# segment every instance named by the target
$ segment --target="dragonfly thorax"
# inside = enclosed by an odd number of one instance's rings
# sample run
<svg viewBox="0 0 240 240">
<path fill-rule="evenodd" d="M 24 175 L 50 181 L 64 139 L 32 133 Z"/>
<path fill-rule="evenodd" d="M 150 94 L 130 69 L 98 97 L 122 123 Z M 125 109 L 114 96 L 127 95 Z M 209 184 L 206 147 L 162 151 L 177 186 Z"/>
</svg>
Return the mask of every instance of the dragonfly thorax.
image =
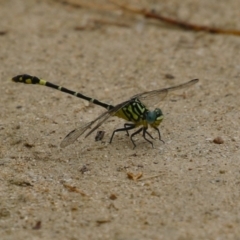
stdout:
<svg viewBox="0 0 240 240">
<path fill-rule="evenodd" d="M 151 111 L 147 110 L 145 114 L 145 118 L 148 123 L 148 124 L 152 124 L 156 122 L 157 120 L 157 122 L 161 122 L 163 118 L 163 114 L 161 110 L 158 108 L 154 109 L 156 110 Z"/>
</svg>

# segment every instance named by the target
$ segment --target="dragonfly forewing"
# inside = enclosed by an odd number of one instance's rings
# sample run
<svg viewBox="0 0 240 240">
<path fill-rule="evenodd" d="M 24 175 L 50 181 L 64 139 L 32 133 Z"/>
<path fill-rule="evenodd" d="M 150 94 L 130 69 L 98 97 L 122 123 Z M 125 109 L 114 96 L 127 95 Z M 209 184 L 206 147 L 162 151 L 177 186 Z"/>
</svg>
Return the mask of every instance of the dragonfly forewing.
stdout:
<svg viewBox="0 0 240 240">
<path fill-rule="evenodd" d="M 63 140 L 59 146 L 63 148 L 73 143 L 88 130 L 91 129 L 86 135 L 85 138 L 87 137 L 93 132 L 101 126 L 109 117 L 113 116 L 121 109 L 126 105 L 132 102 L 133 100 L 131 99 L 129 100 L 119 104 L 111 109 L 103 113 L 95 119 L 92 121 L 80 127 L 73 130 L 69 133 L 67 135 Z M 95 126 L 93 125 L 96 123 L 97 123 Z M 93 126 L 94 126 L 92 129 L 90 128 Z"/>
<path fill-rule="evenodd" d="M 69 133 L 66 136 L 60 144 L 60 147 L 63 148 L 73 143 L 82 135 L 94 124 L 94 121 L 90 122 L 81 126 L 80 127 L 73 130 Z"/>
<path fill-rule="evenodd" d="M 157 105 L 162 101 L 165 99 L 169 92 L 170 92 L 187 88 L 198 82 L 198 79 L 194 79 L 190 81 L 179 85 L 167 88 L 160 89 L 146 92 L 141 93 L 134 96 L 133 98 L 137 98 L 148 107 L 153 107 Z"/>
</svg>

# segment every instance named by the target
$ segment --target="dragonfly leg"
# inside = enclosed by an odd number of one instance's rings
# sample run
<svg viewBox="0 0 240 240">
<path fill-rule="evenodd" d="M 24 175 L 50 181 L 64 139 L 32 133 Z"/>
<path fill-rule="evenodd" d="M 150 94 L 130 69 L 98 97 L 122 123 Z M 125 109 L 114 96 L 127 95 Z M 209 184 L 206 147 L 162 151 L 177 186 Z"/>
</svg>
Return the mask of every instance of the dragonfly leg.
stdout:
<svg viewBox="0 0 240 240">
<path fill-rule="evenodd" d="M 154 139 L 151 134 L 147 131 L 147 128 L 145 133 L 150 137 L 152 138 L 150 139 Z"/>
<path fill-rule="evenodd" d="M 153 143 L 149 140 L 146 138 L 146 132 L 148 136 L 149 135 L 152 139 L 154 138 L 150 135 L 151 134 L 147 132 L 147 128 L 143 128 L 143 138 L 152 145 L 152 149 L 153 147 Z"/>
<path fill-rule="evenodd" d="M 137 146 L 136 145 L 133 140 L 133 138 L 132 140 L 133 136 L 139 133 L 143 130 L 143 127 L 137 130 L 137 131 L 132 134 L 131 134 L 130 138 L 134 146 L 133 149 Z"/>
<path fill-rule="evenodd" d="M 133 124 L 131 123 L 126 123 L 125 122 L 124 127 L 126 131 L 128 137 L 129 135 L 129 134 L 128 130 L 129 130 L 133 128 L 127 129 L 129 128 L 127 127 L 132 127 Z M 134 126 L 135 128 L 135 125 Z"/>
<path fill-rule="evenodd" d="M 161 139 L 161 135 L 160 130 L 156 127 L 153 128 L 158 132 L 159 138 L 159 140 L 163 142 L 165 144 L 164 140 Z"/>
<path fill-rule="evenodd" d="M 115 133 L 121 131 L 126 131 L 129 136 L 128 130 L 134 129 L 135 128 L 135 124 L 127 123 L 125 123 L 124 126 L 124 128 L 120 128 L 113 131 L 111 138 L 109 143 L 111 143 L 113 139 Z"/>
</svg>

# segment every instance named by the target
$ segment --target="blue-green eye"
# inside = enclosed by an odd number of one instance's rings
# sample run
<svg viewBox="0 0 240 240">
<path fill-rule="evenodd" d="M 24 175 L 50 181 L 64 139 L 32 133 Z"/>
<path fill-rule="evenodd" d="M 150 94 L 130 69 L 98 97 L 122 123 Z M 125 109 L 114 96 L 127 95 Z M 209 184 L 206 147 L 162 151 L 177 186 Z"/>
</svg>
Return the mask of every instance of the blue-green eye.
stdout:
<svg viewBox="0 0 240 240">
<path fill-rule="evenodd" d="M 153 111 L 149 111 L 147 112 L 145 118 L 146 116 L 146 121 L 150 124 L 154 123 L 159 117 L 163 116 L 163 115 L 162 111 L 158 108 L 157 108 Z"/>
<path fill-rule="evenodd" d="M 157 115 L 155 111 L 148 111 L 146 114 L 146 121 L 150 124 L 154 123 L 155 119 L 156 121 Z"/>
</svg>

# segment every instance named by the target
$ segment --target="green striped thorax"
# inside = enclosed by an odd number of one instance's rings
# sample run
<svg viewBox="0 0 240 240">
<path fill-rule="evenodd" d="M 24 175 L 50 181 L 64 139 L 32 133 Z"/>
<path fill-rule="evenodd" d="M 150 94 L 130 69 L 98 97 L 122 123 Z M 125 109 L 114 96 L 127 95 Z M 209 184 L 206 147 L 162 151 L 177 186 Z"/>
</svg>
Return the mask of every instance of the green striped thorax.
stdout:
<svg viewBox="0 0 240 240">
<path fill-rule="evenodd" d="M 137 98 L 135 98 L 123 107 L 117 112 L 114 115 L 121 118 L 134 123 L 136 127 L 142 125 L 146 127 L 147 127 L 148 123 L 150 126 L 155 128 L 159 126 L 159 125 L 163 119 L 163 115 L 162 111 L 158 108 L 152 111 L 148 110 L 146 106 Z"/>
</svg>

